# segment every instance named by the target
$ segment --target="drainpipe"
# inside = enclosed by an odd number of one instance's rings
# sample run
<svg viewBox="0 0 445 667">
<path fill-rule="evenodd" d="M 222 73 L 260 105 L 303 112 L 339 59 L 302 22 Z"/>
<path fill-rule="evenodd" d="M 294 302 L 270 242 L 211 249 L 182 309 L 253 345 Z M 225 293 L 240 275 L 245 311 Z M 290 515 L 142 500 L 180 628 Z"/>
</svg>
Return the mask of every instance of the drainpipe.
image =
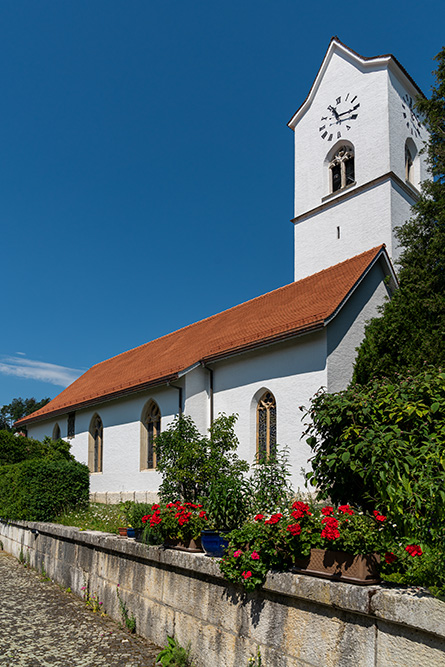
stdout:
<svg viewBox="0 0 445 667">
<path fill-rule="evenodd" d="M 201 362 L 202 367 L 209 372 L 209 387 L 210 409 L 210 425 L 212 425 L 214 420 L 214 383 L 213 379 L 214 375 L 214 370 L 207 366 L 205 362 Z"/>
<path fill-rule="evenodd" d="M 183 396 L 183 391 L 182 387 L 180 387 L 173 385 L 171 381 L 167 382 L 167 386 L 178 390 L 179 394 L 178 393 L 179 407 L 179 416 L 182 416 L 183 412 L 182 408 Z"/>
</svg>

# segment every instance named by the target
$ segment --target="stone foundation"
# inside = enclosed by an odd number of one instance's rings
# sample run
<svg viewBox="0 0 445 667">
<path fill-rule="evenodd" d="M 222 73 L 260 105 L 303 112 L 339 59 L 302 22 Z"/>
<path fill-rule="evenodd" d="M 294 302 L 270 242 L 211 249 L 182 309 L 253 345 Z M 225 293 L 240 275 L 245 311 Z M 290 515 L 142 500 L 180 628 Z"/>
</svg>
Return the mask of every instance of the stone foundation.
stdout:
<svg viewBox="0 0 445 667">
<path fill-rule="evenodd" d="M 445 605 L 422 590 L 393 588 L 381 586 L 357 586 L 288 573 L 270 573 L 263 589 L 246 595 L 240 587 L 231 585 L 222 578 L 216 561 L 205 556 L 150 547 L 112 535 L 43 523 L 19 522 L 0 522 L 0 538 L 4 549 L 18 558 L 23 558 L 39 571 L 43 570 L 57 583 L 81 596 L 83 586 L 96 593 L 108 615 L 120 621 L 116 587 L 136 618 L 137 632 L 159 645 L 165 645 L 167 634 L 174 635 L 183 646 L 191 641 L 192 655 L 197 667 L 247 667 L 248 659 L 260 648 L 264 666 L 270 667 L 368 667 L 445 666 Z"/>
</svg>

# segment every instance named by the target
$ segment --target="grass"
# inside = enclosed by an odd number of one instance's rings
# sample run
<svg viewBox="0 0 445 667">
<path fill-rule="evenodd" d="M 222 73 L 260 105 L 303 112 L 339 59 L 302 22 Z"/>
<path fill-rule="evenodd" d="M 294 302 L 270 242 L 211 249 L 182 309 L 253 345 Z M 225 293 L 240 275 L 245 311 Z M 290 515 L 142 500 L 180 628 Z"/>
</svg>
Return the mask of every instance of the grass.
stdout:
<svg viewBox="0 0 445 667">
<path fill-rule="evenodd" d="M 122 514 L 122 510 L 119 504 L 109 505 L 98 503 L 91 503 L 87 509 L 76 509 L 65 512 L 57 516 L 52 522 L 67 526 L 74 526 L 84 530 L 94 530 L 112 533 L 117 533 L 119 527 L 126 525 Z"/>
</svg>

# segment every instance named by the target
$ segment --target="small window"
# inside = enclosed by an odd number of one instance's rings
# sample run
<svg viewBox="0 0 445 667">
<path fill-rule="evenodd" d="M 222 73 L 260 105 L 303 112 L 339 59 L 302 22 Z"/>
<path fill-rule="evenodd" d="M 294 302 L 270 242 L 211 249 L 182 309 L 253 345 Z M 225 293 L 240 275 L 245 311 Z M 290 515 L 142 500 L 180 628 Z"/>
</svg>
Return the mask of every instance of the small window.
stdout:
<svg viewBox="0 0 445 667">
<path fill-rule="evenodd" d="M 75 412 L 72 412 L 68 414 L 67 428 L 67 437 L 72 439 L 75 435 Z"/>
<path fill-rule="evenodd" d="M 61 438 L 61 432 L 58 423 L 56 423 L 53 429 L 52 440 L 56 441 L 57 440 Z"/>
<path fill-rule="evenodd" d="M 276 450 L 276 403 L 275 398 L 271 392 L 265 392 L 258 402 L 257 411 L 257 456 L 259 461 L 266 458 Z"/>
<path fill-rule="evenodd" d="M 156 469 L 156 462 L 155 439 L 161 430 L 161 415 L 159 407 L 152 399 L 145 407 L 142 414 L 141 425 L 141 439 L 140 470 L 152 469 Z"/>
<path fill-rule="evenodd" d="M 414 163 L 412 155 L 410 149 L 405 145 L 405 180 L 413 184 L 414 182 Z"/>
<path fill-rule="evenodd" d="M 331 192 L 336 192 L 347 187 L 355 183 L 355 171 L 354 152 L 352 147 L 348 146 L 341 146 L 336 152 L 333 158 L 330 162 L 329 167 L 331 174 Z"/>
<path fill-rule="evenodd" d="M 102 472 L 103 468 L 103 424 L 99 415 L 95 414 L 92 419 L 90 424 L 89 435 L 88 464 L 91 473 L 95 473 Z"/>
</svg>

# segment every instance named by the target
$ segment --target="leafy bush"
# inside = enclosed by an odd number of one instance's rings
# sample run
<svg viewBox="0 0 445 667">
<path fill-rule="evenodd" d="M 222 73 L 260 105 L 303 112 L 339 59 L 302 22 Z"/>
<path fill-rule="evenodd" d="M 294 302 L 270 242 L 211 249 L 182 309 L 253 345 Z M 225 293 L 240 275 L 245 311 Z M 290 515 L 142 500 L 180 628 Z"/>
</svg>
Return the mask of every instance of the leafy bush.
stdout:
<svg viewBox="0 0 445 667">
<path fill-rule="evenodd" d="M 160 652 L 156 658 L 156 661 L 161 663 L 162 667 L 193 667 L 193 664 L 190 659 L 190 644 L 188 644 L 187 648 L 182 647 L 174 637 L 167 636 L 168 642 L 166 647 Z"/>
<path fill-rule="evenodd" d="M 0 515 L 2 519 L 17 519 L 35 521 L 50 521 L 65 508 L 77 506 L 87 506 L 89 497 L 89 471 L 86 465 L 73 461 L 67 461 L 62 459 L 50 460 L 41 458 L 27 460 L 16 464 L 1 466 L 0 471 Z"/>
<path fill-rule="evenodd" d="M 306 477 L 318 490 L 322 497 L 331 497 L 334 502 L 376 507 L 392 516 L 401 533 L 430 541 L 435 530 L 441 531 L 445 510 L 445 460 L 443 454 L 445 438 L 445 374 L 432 368 L 413 377 L 399 378 L 395 381 L 374 381 L 368 386 L 352 385 L 346 390 L 336 394 L 321 392 L 313 399 L 309 414 L 313 422 L 307 428 L 308 442 L 315 453 L 312 459 L 312 470 Z"/>
<path fill-rule="evenodd" d="M 160 498 L 165 502 L 180 500 L 187 502 L 197 503 L 200 498 L 208 495 L 212 481 L 220 476 L 237 477 L 248 470 L 248 464 L 237 457 L 238 440 L 234 432 L 235 415 L 229 416 L 221 414 L 213 423 L 210 429 L 210 437 L 202 436 L 190 417 L 182 415 L 177 417 L 168 428 L 157 436 L 155 442 L 157 461 L 157 468 L 163 478 L 159 491 Z"/>
<path fill-rule="evenodd" d="M 18 463 L 25 460 L 35 458 L 40 458 L 73 460 L 74 458 L 69 452 L 70 448 L 70 444 L 60 439 L 56 441 L 54 441 L 47 437 L 41 442 L 37 440 L 21 436 L 18 436 L 6 430 L 0 430 L 0 465 L 11 464 Z"/>
</svg>

